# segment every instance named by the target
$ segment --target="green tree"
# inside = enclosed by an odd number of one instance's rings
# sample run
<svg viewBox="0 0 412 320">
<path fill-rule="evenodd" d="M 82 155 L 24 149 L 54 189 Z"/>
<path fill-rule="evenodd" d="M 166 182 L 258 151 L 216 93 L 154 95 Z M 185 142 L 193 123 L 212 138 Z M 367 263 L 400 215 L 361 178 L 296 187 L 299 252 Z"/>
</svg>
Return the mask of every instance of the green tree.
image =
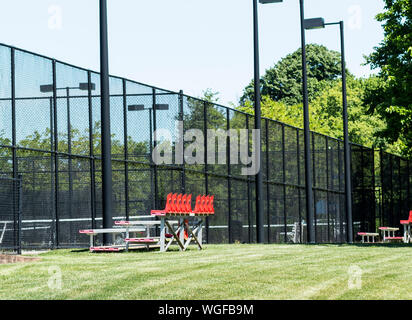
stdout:
<svg viewBox="0 0 412 320">
<path fill-rule="evenodd" d="M 412 157 L 412 2 L 409 0 L 385 0 L 385 12 L 378 14 L 376 20 L 383 23 L 384 35 L 384 39 L 371 55 L 366 59 L 373 69 L 380 68 L 379 76 L 381 80 L 377 79 L 367 92 L 364 100 L 371 110 L 382 116 L 386 123 L 385 127 L 376 134 L 390 143 L 398 142 L 401 145 L 400 150 L 405 156 Z"/>
<path fill-rule="evenodd" d="M 261 80 L 261 85 L 262 95 L 266 95 L 275 101 L 280 101 L 290 105 L 297 104 L 302 101 L 302 71 L 301 48 L 281 59 L 274 67 L 267 70 Z M 325 46 L 314 44 L 310 44 L 306 46 L 307 54 L 308 78 L 308 93 L 310 102 L 326 85 L 328 81 L 336 79 L 341 75 L 340 55 L 337 51 L 328 50 Z M 240 101 L 242 105 L 249 101 L 253 101 L 254 95 L 253 80 L 245 89 Z"/>
<path fill-rule="evenodd" d="M 385 127 L 385 123 L 378 114 L 369 114 L 367 108 L 363 103 L 366 90 L 376 79 L 357 79 L 350 75 L 347 80 L 347 89 L 349 132 L 351 142 L 360 144 L 371 147 L 381 145 L 380 139 L 374 134 Z M 342 102 L 342 81 L 339 79 L 325 83 L 325 88 L 311 102 L 309 107 L 311 130 L 320 133 L 343 140 Z M 268 118 L 277 120 L 281 122 L 301 128 L 303 127 L 303 109 L 302 104 L 287 105 L 283 102 L 274 101 L 268 96 L 264 96 L 262 100 L 262 115 Z M 240 110 L 250 113 L 254 112 L 253 103 L 247 102 Z"/>
<path fill-rule="evenodd" d="M 184 117 L 184 124 L 185 130 L 190 129 L 199 129 L 203 130 L 204 124 L 204 109 L 206 105 L 207 117 L 207 129 L 216 129 L 220 128 L 225 129 L 226 119 L 226 114 L 223 113 L 223 108 L 215 107 L 214 103 L 217 103 L 219 99 L 218 96 L 218 92 L 214 92 L 210 89 L 208 89 L 203 92 L 203 96 L 197 99 L 191 98 L 187 98 L 186 107 Z"/>
</svg>

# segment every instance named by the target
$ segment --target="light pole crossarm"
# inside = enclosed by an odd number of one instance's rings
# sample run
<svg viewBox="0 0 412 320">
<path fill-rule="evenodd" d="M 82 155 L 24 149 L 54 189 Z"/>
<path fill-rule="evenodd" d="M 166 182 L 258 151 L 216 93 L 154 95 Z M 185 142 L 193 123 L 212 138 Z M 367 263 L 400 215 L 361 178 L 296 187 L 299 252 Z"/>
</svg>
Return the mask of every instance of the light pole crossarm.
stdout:
<svg viewBox="0 0 412 320">
<path fill-rule="evenodd" d="M 338 25 L 342 22 L 333 22 L 331 23 L 326 23 L 324 24 L 325 26 L 330 25 Z"/>
</svg>

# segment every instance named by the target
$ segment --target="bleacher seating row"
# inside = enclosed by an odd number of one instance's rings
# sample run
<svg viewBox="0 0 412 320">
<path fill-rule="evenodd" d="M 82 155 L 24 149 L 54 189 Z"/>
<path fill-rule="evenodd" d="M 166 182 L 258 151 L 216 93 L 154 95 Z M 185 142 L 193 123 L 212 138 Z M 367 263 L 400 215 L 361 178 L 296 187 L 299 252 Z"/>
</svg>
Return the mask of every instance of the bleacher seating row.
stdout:
<svg viewBox="0 0 412 320">
<path fill-rule="evenodd" d="M 167 195 L 165 210 L 151 210 L 151 216 L 181 215 L 196 216 L 212 215 L 215 213 L 214 204 L 214 196 L 206 195 L 198 195 L 196 198 L 195 207 L 192 211 L 191 204 L 192 194 L 183 194 L 171 193 Z"/>
</svg>

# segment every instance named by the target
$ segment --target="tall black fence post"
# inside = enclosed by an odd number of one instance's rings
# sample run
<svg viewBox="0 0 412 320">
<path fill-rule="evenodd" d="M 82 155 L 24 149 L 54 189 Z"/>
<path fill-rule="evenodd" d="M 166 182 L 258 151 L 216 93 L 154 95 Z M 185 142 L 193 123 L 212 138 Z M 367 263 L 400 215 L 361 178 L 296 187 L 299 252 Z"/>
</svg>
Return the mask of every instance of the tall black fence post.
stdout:
<svg viewBox="0 0 412 320">
<path fill-rule="evenodd" d="M 18 171 L 17 162 L 17 154 L 16 147 L 17 149 L 16 132 L 17 128 L 16 127 L 16 106 L 15 73 L 15 50 L 13 47 L 11 50 L 11 100 L 12 106 L 11 104 L 12 110 L 12 156 L 13 174 L 13 178 L 17 178 Z"/>
<path fill-rule="evenodd" d="M 182 89 L 181 91 L 180 89 L 178 98 L 179 110 L 179 121 L 184 122 L 184 97 Z M 181 191 L 183 194 L 186 193 L 185 179 L 186 175 L 185 170 L 185 161 L 183 160 L 181 167 Z M 184 136 L 184 123 L 183 125 L 183 134 Z M 183 140 L 183 136 L 181 137 Z"/>
<path fill-rule="evenodd" d="M 228 199 L 228 233 L 229 243 L 233 243 L 234 242 L 233 235 L 232 212 L 231 200 L 232 192 L 231 193 L 232 186 L 231 165 L 231 159 L 230 154 L 231 144 L 229 134 L 226 138 L 227 142 L 226 154 L 227 168 L 227 179 L 228 195 L 227 193 Z M 226 109 L 226 129 L 228 133 L 230 129 L 230 116 L 229 109 Z"/>
<path fill-rule="evenodd" d="M 124 154 L 125 184 L 125 203 L 126 219 L 128 222 L 129 218 L 129 213 L 130 209 L 129 202 L 129 161 L 128 153 L 129 155 L 128 144 L 128 128 L 127 113 L 128 107 L 127 103 L 126 80 L 124 79 L 122 80 L 123 102 L 123 109 L 124 131 Z"/>
<path fill-rule="evenodd" d="M 270 169 L 269 171 L 270 164 L 269 143 L 269 122 L 266 118 L 265 123 L 265 137 L 264 137 L 266 145 L 266 202 L 267 216 L 266 216 L 268 228 L 267 226 L 267 235 L 268 243 L 271 243 L 271 234 L 270 221 L 271 223 L 270 214 L 270 207 L 271 203 L 270 198 L 270 186 L 269 182 L 270 178 Z"/>
<path fill-rule="evenodd" d="M 67 124 L 68 146 L 68 185 L 69 189 L 68 212 L 68 216 L 71 220 L 72 216 L 72 212 L 73 192 L 73 177 L 72 154 L 72 148 L 71 125 L 71 118 L 70 95 L 70 88 L 66 87 L 66 102 Z M 72 224 L 71 223 L 69 228 L 70 232 L 70 237 L 72 236 L 73 232 L 72 228 Z"/>
<path fill-rule="evenodd" d="M 59 247 L 59 163 L 58 150 L 59 152 L 58 145 L 58 136 L 57 105 L 57 86 L 56 77 L 57 79 L 56 70 L 56 61 L 54 60 L 52 61 L 53 79 L 53 117 L 54 129 L 53 133 L 54 139 L 54 147 L 53 151 L 54 155 L 54 180 L 55 184 L 54 189 L 55 193 L 54 198 L 55 228 L 54 247 L 57 248 Z"/>
<path fill-rule="evenodd" d="M 286 159 L 285 132 L 285 126 L 286 125 L 282 124 L 282 169 L 283 199 L 283 214 L 284 234 L 284 240 L 285 244 L 288 241 L 287 236 L 287 205 L 286 207 L 287 199 L 286 176 Z"/>
<path fill-rule="evenodd" d="M 94 154 L 93 121 L 93 106 L 91 78 L 91 73 L 92 72 L 88 71 L 88 101 L 89 123 L 89 153 L 90 159 L 89 164 L 90 168 L 90 179 L 91 201 L 91 208 L 90 206 L 91 214 L 91 228 L 94 229 L 96 228 L 96 194 L 95 171 L 95 159 Z"/>
<path fill-rule="evenodd" d="M 102 167 L 102 181 L 103 211 L 103 228 L 109 228 L 113 225 L 112 216 L 113 212 L 112 195 L 112 172 L 111 149 L 110 107 L 109 75 L 108 52 L 108 41 L 107 18 L 107 0 L 100 0 L 100 58 L 101 80 L 101 123 Z M 104 234 L 103 239 L 104 245 L 109 245 L 110 241 L 109 234 Z"/>
<path fill-rule="evenodd" d="M 305 176 L 306 198 L 307 232 L 309 243 L 315 243 L 314 212 L 313 200 L 311 155 L 310 140 L 309 106 L 308 100 L 307 77 L 306 47 L 304 21 L 304 1 L 300 0 L 301 28 L 302 71 L 303 98 L 304 118 L 304 132 L 305 154 Z"/>
<path fill-rule="evenodd" d="M 158 208 L 159 206 L 159 196 L 158 179 L 158 175 L 157 164 L 153 162 L 152 148 L 150 152 L 150 157 L 153 168 L 154 192 L 154 199 L 155 207 Z M 156 148 L 157 144 L 157 137 L 156 133 L 157 127 L 156 104 L 157 104 L 156 100 L 156 90 L 154 87 L 152 90 L 152 101 L 153 129 L 153 148 Z"/>
<path fill-rule="evenodd" d="M 17 240 L 17 253 L 20 255 L 22 252 L 22 213 L 23 208 L 22 205 L 23 199 L 22 184 L 23 178 L 22 180 L 22 175 L 18 175 L 18 184 L 17 182 L 18 188 L 18 212 L 17 216 L 18 224 L 17 222 L 18 227 Z"/>
<path fill-rule="evenodd" d="M 261 169 L 262 165 L 262 150 L 260 141 L 261 121 L 261 102 L 260 87 L 259 52 L 258 25 L 258 7 L 257 0 L 253 0 L 253 17 L 254 28 L 253 32 L 254 36 L 254 99 L 255 121 L 255 128 L 258 133 L 259 143 L 259 147 L 256 151 L 257 159 L 254 159 L 258 162 L 259 170 L 255 176 L 256 212 L 256 234 L 258 243 L 264 243 L 264 214 L 262 202 L 263 184 L 262 173 Z"/>
<path fill-rule="evenodd" d="M 344 22 L 340 21 L 341 50 L 341 57 L 342 79 L 342 86 L 343 108 L 344 137 L 344 153 L 345 163 L 344 161 L 345 169 L 345 201 L 346 205 L 347 227 L 347 241 L 352 244 L 353 240 L 353 230 L 352 207 L 352 195 L 351 172 L 351 160 L 349 140 L 348 125 L 347 98 L 346 75 L 345 49 L 344 40 Z"/>
</svg>

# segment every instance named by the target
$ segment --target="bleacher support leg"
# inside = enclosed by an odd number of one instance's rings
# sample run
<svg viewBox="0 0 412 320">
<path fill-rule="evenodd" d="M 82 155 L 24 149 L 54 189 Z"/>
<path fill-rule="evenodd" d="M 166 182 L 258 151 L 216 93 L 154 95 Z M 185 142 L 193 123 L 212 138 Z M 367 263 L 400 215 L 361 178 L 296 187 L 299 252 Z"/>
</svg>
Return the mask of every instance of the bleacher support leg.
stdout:
<svg viewBox="0 0 412 320">
<path fill-rule="evenodd" d="M 161 218 L 160 231 L 160 252 L 165 252 L 165 219 L 163 218 Z"/>
</svg>

